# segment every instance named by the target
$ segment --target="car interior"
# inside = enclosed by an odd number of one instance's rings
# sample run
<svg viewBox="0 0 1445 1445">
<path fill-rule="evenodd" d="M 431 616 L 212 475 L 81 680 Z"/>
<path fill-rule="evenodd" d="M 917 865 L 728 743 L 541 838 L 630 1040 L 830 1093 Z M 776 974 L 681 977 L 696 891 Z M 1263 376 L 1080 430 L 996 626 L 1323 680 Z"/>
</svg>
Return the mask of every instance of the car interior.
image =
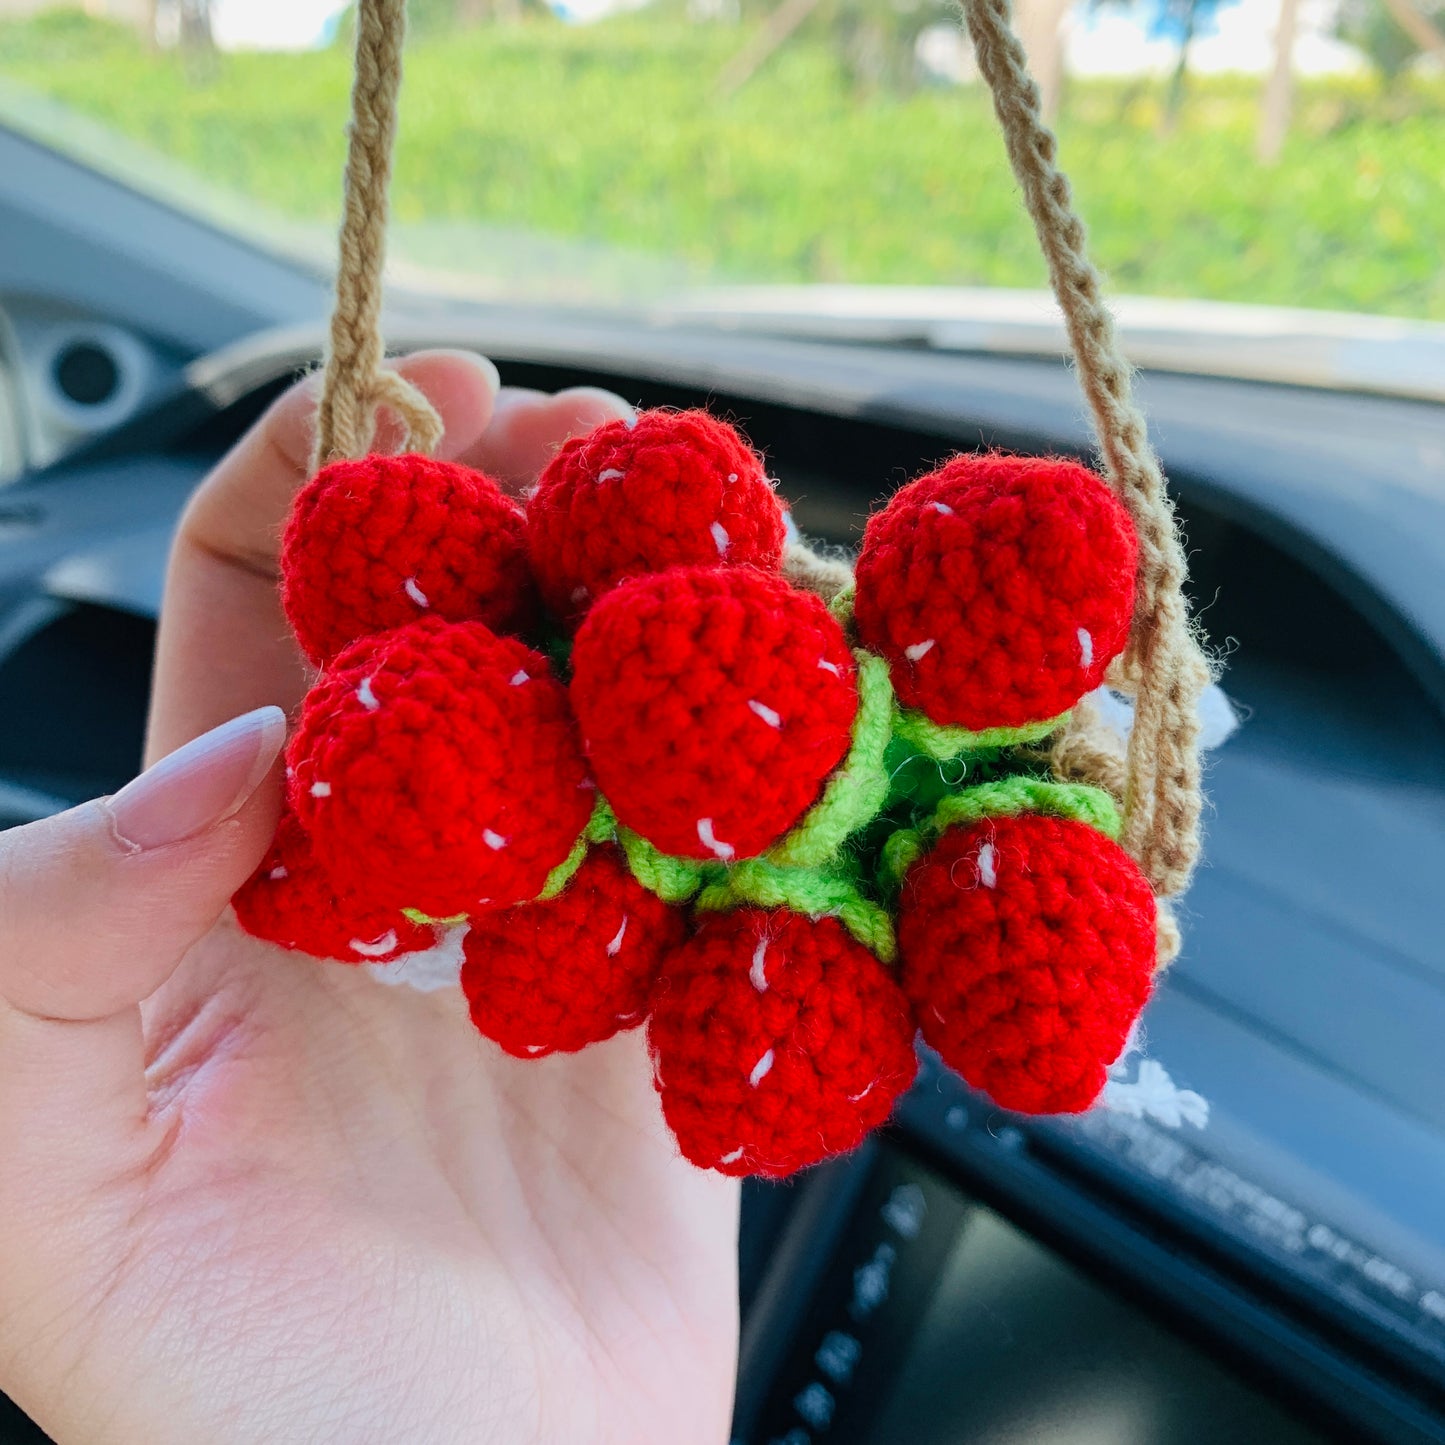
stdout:
<svg viewBox="0 0 1445 1445">
<path fill-rule="evenodd" d="M 1445 965 L 1439 926 L 1445 838 L 1445 406 L 1424 396 L 1205 374 L 1146 368 L 1139 385 L 1189 540 L 1192 594 L 1242 725 L 1209 757 L 1206 859 L 1182 911 L 1185 945 L 1144 1016 L 1149 1054 L 1211 1106 L 1207 1128 L 1103 1109 L 1073 1118 L 1023 1118 L 998 1109 L 929 1057 L 887 1131 L 859 1150 L 783 1183 L 748 1181 L 739 1251 L 743 1332 L 733 1436 L 736 1445 L 1085 1445 L 1324 1441 L 1445 1442 Z M 137 770 L 167 543 L 186 495 L 273 398 L 320 355 L 328 292 L 325 275 L 205 224 L 9 130 L 0 133 L 0 817 L 12 827 L 121 786 Z M 706 406 L 747 429 L 808 535 L 847 546 L 877 499 L 958 449 L 1001 448 L 1089 456 L 1087 421 L 1063 359 L 911 337 L 826 335 L 732 316 L 464 301 L 399 290 L 390 294 L 389 345 L 468 345 L 494 358 L 507 385 L 609 387 L 640 406 Z M 0 1440 L 44 1438 L 13 1411 Z"/>
</svg>

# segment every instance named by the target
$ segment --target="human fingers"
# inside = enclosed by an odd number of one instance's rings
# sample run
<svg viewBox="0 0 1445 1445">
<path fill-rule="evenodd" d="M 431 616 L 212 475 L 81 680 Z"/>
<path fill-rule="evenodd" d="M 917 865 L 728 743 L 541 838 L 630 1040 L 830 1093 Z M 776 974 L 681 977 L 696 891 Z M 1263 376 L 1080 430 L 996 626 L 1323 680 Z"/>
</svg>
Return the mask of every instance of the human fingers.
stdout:
<svg viewBox="0 0 1445 1445">
<path fill-rule="evenodd" d="M 139 1005 L 170 976 L 190 948 L 216 923 L 235 890 L 257 866 L 271 838 L 280 804 L 278 756 L 285 737 L 285 715 L 272 705 L 234 719 L 169 756 L 114 795 L 0 835 L 0 1157 L 6 1158 L 5 1189 L 29 1177 L 44 1182 L 94 1176 L 137 1139 L 146 1121 L 145 1050 Z"/>
<path fill-rule="evenodd" d="M 552 394 L 525 388 L 503 388 L 497 395 L 491 423 L 459 459 L 495 477 L 515 493 L 534 483 L 549 460 L 564 442 L 610 420 L 634 420 L 635 409 L 618 394 L 592 387 L 576 387 Z"/>
<path fill-rule="evenodd" d="M 188 503 L 172 550 L 158 635 L 147 757 L 161 756 L 225 718 L 265 702 L 291 710 L 304 693 L 310 674 L 282 614 L 277 584 L 277 560 L 281 530 L 294 495 L 308 477 L 319 379 L 313 374 L 283 394 L 217 466 Z M 396 362 L 396 369 L 429 397 L 446 426 L 438 454 L 455 459 L 477 443 L 491 420 L 498 375 L 490 362 L 468 351 L 419 352 Z M 395 422 L 382 416 L 377 445 L 383 448 L 399 441 Z"/>
</svg>

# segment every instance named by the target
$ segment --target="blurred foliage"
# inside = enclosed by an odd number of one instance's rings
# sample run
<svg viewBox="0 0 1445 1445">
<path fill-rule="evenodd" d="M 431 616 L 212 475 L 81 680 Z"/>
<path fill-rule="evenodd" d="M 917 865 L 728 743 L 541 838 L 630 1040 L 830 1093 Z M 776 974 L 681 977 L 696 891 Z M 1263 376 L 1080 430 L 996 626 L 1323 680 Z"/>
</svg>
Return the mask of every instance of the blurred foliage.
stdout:
<svg viewBox="0 0 1445 1445">
<path fill-rule="evenodd" d="M 409 29 L 413 37 L 470 23 L 477 18 L 474 9 L 468 5 L 467 0 L 408 0 L 407 8 Z"/>
<path fill-rule="evenodd" d="M 918 77 L 916 54 L 917 39 L 930 25 L 957 20 L 955 0 L 820 0 L 816 26 L 830 41 L 840 64 L 856 92 L 884 89 L 903 93 L 912 89 Z"/>
<path fill-rule="evenodd" d="M 1419 45 L 1389 12 L 1381 0 L 1339 0 L 1335 26 L 1335 36 L 1361 51 L 1386 80 L 1393 81 L 1422 53 Z M 1412 0 L 1415 8 L 1439 29 L 1445 29 L 1445 0 Z"/>
<path fill-rule="evenodd" d="M 878 91 L 860 97 L 828 38 L 801 32 L 734 96 L 717 98 L 711 82 L 746 37 L 749 25 L 700 25 L 650 12 L 575 28 L 529 14 L 516 24 L 419 35 L 409 54 L 395 186 L 395 212 L 402 223 L 483 224 L 607 244 L 684 262 L 717 279 L 969 284 L 1038 287 L 1045 277 L 982 87 L 929 87 L 904 96 Z M 1372 77 L 1300 82 L 1294 129 L 1275 168 L 1256 164 L 1257 80 L 1198 78 L 1173 134 L 1159 133 L 1164 84 L 1072 81 L 1058 131 L 1098 258 L 1119 291 L 1445 317 L 1445 190 L 1440 186 L 1445 79 L 1409 75 L 1391 91 Z M 256 213 L 329 224 L 337 211 L 350 59 L 341 45 L 317 54 L 222 54 L 202 81 L 171 55 L 150 53 L 129 33 L 71 16 L 0 26 L 0 78 L 42 93 L 250 201 Z"/>
<path fill-rule="evenodd" d="M 87 59 L 102 63 L 122 63 L 140 49 L 136 34 L 127 27 L 94 19 L 79 9 L 58 8 L 43 11 L 27 21 L 0 21 L 0 65 L 6 73 L 18 65 L 38 64 L 48 66 L 61 66 Z"/>
<path fill-rule="evenodd" d="M 544 0 L 407 0 L 408 33 L 413 39 L 477 25 L 493 20 L 513 21 L 529 8 L 539 14 L 550 13 Z M 350 6 L 341 23 L 342 33 L 349 35 L 354 6 Z"/>
<path fill-rule="evenodd" d="M 957 0 L 818 0 L 787 43 L 816 42 L 830 47 L 841 72 L 861 95 L 881 88 L 903 93 L 913 89 L 920 79 L 915 55 L 918 37 L 931 25 L 959 23 Z M 703 19 L 731 28 L 738 42 L 783 6 L 785 0 L 654 0 L 647 14 L 657 17 Z"/>
</svg>

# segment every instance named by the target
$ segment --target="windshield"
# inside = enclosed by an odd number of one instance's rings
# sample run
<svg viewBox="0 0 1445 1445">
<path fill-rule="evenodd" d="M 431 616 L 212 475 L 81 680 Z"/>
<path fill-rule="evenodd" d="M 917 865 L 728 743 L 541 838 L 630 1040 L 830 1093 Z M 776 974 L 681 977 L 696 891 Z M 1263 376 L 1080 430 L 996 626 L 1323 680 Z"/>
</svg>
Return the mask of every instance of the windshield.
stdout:
<svg viewBox="0 0 1445 1445">
<path fill-rule="evenodd" d="M 1046 279 L 972 56 L 943 0 L 552 0 L 415 0 L 393 189 L 396 274 L 480 296 L 625 301 L 738 283 L 1040 288 Z M 1100 263 L 1114 292 L 1444 319 L 1445 0 L 1020 0 L 1019 18 Z M 57 9 L 19 19 L 37 0 L 0 0 L 0 119 L 269 243 L 329 261 L 338 209 L 350 69 L 350 15 L 329 0 L 92 0 L 109 18 Z"/>
</svg>

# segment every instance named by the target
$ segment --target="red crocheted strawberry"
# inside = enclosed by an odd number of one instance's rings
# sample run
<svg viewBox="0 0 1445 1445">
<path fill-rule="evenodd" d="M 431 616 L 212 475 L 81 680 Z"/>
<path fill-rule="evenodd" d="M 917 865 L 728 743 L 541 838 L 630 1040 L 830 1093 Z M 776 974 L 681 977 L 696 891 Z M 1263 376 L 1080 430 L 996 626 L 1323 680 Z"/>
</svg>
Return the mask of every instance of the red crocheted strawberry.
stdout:
<svg viewBox="0 0 1445 1445">
<path fill-rule="evenodd" d="M 475 1026 L 509 1053 L 522 1058 L 576 1050 L 642 1023 L 661 959 L 686 935 L 685 915 L 634 881 L 618 848 L 595 847 L 558 898 L 483 914 L 474 920 L 465 939 L 461 979 Z"/>
<path fill-rule="evenodd" d="M 747 568 L 682 568 L 628 582 L 600 599 L 578 632 L 572 655 L 571 697 L 597 781 L 620 821 L 667 853 L 694 858 L 731 860 L 759 854 L 786 832 L 816 800 L 825 780 L 847 753 L 857 700 L 854 664 L 841 629 L 816 596 L 795 589 L 779 577 Z"/>
<path fill-rule="evenodd" d="M 436 940 L 436 929 L 412 922 L 398 911 L 377 907 L 371 900 L 341 893 L 315 860 L 309 841 L 293 815 L 286 813 L 270 850 L 255 874 L 234 896 L 233 905 L 240 925 L 253 936 L 316 957 L 355 963 L 386 962 L 405 954 L 431 948 Z"/>
<path fill-rule="evenodd" d="M 901 990 L 883 967 L 832 918 L 812 920 L 788 911 L 745 908 L 704 916 L 695 937 L 665 960 L 648 1025 L 648 1040 L 664 1114 L 685 1158 L 727 1174 L 782 1176 L 856 1145 L 884 1120 L 915 1074 L 914 1026 Z"/>
<path fill-rule="evenodd" d="M 1029 814 L 992 819 L 948 830 L 905 877 L 897 926 L 904 984 L 925 1040 L 968 1082 L 1005 1107 L 1030 1114 L 1079 1112 L 1094 1103 L 1149 994 L 1155 958 L 1155 902 L 1148 883 L 1132 860 L 1107 837 L 1081 822 Z"/>
<path fill-rule="evenodd" d="M 497 632 L 524 631 L 535 618 L 536 598 L 527 563 L 523 512 L 490 477 L 459 464 L 409 454 L 336 461 L 322 468 L 296 497 L 283 539 L 281 562 L 284 608 L 302 648 L 313 661 L 322 664 L 354 640 L 431 614 L 450 621 L 481 620 Z"/>
<path fill-rule="evenodd" d="M 436 918 L 535 898 L 551 870 L 564 860 L 590 816 L 594 799 L 564 693 L 543 657 L 513 639 L 497 637 L 481 624 L 427 618 L 355 643 L 340 654 L 312 688 L 287 751 L 290 799 L 322 865 L 341 887 L 387 907 L 409 907 Z"/>
<path fill-rule="evenodd" d="M 684 565 L 749 565 L 776 570 L 784 551 L 784 513 L 760 460 L 733 428 L 702 411 L 643 411 L 633 424 L 615 420 L 565 444 L 545 470 L 527 508 L 527 531 L 533 568 L 548 609 L 559 618 L 580 617 L 592 601 L 625 579 Z"/>
<path fill-rule="evenodd" d="M 1128 514 L 1107 485 L 1091 471 L 1072 461 L 987 454 L 958 456 L 940 469 L 904 487 L 868 522 L 857 567 L 856 622 L 862 643 L 888 660 L 899 699 L 939 723 L 977 730 L 1045 721 L 1062 713 L 1102 682 L 1106 669 L 1127 641 L 1134 594 L 1138 546 Z"/>
</svg>

